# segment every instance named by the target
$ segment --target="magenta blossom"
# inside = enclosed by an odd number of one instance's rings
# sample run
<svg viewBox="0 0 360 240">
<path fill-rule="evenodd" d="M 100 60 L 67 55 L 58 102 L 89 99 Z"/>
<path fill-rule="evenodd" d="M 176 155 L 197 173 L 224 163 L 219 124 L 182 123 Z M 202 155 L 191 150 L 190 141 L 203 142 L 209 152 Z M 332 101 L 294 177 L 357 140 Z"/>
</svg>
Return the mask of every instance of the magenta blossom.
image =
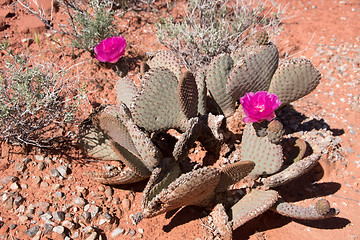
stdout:
<svg viewBox="0 0 360 240">
<path fill-rule="evenodd" d="M 241 99 L 240 97 L 240 102 L 243 108 L 244 112 L 246 116 L 243 120 L 245 123 L 260 122 L 263 120 L 269 121 L 275 118 L 275 110 L 281 105 L 281 101 L 278 98 L 275 93 L 269 93 L 265 91 L 259 91 L 255 93 L 253 92 L 246 93 Z"/>
<path fill-rule="evenodd" d="M 126 40 L 121 36 L 117 36 L 119 37 L 111 37 L 104 40 L 99 43 L 94 49 L 95 55 L 96 53 L 95 58 L 102 62 L 107 62 L 114 63 L 118 61 L 123 54 L 124 56 L 126 46 L 127 46 Z"/>
</svg>

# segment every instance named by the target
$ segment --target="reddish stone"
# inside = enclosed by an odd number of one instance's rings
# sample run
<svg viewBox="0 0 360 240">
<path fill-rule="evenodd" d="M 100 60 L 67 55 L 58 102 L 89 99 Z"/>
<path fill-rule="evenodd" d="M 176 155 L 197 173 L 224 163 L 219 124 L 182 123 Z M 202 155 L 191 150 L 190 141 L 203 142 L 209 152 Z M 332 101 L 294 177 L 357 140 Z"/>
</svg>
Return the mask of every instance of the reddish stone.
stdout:
<svg viewBox="0 0 360 240">
<path fill-rule="evenodd" d="M 29 33 L 27 32 L 34 33 L 40 33 L 45 31 L 46 29 L 46 27 L 44 23 L 37 17 L 33 15 L 27 15 L 23 16 L 20 16 L 17 20 L 18 31 L 19 31 L 22 33 Z"/>
</svg>

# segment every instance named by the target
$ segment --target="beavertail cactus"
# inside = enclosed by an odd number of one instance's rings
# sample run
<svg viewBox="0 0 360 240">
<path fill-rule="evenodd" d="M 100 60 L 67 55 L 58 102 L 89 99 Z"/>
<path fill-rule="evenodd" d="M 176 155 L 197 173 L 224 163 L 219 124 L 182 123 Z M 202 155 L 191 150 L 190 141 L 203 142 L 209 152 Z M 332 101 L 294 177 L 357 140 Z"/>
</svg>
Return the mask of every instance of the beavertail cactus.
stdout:
<svg viewBox="0 0 360 240">
<path fill-rule="evenodd" d="M 305 173 L 315 165 L 323 153 L 317 148 L 310 149 L 308 143 L 301 139 L 290 141 L 284 134 L 283 124 L 275 118 L 275 111 L 280 105 L 285 105 L 302 97 L 314 90 L 319 83 L 320 75 L 308 59 L 295 59 L 287 61 L 278 66 L 279 54 L 275 45 L 268 41 L 268 36 L 261 32 L 255 39 L 257 45 L 244 47 L 233 53 L 225 53 L 215 57 L 206 69 L 199 69 L 196 76 L 186 70 L 183 74 L 180 64 L 173 54 L 168 52 L 160 52 L 140 66 L 141 86 L 137 88 L 129 77 L 120 78 L 116 87 L 117 97 L 117 105 L 102 106 L 80 125 L 79 141 L 83 149 L 96 158 L 123 162 L 125 167 L 113 167 L 107 173 L 93 174 L 94 178 L 105 184 L 118 184 L 135 182 L 151 176 L 142 196 L 142 212 L 135 215 L 134 222 L 188 205 L 204 206 L 213 210 L 210 214 L 212 234 L 230 240 L 233 230 L 270 209 L 288 217 L 314 220 L 335 216 L 339 212 L 332 208 L 327 200 L 321 199 L 313 206 L 306 208 L 287 203 L 274 188 L 287 183 Z M 207 154 L 212 155 L 217 161 L 214 166 L 192 162 L 189 158 L 189 153 L 195 144 L 207 150 Z M 241 119 L 238 115 L 227 119 L 236 111 L 239 100 L 243 108 L 245 128 L 239 128 L 235 134 L 226 127 L 227 121 Z M 169 129 L 178 130 L 182 133 L 173 134 Z"/>
</svg>

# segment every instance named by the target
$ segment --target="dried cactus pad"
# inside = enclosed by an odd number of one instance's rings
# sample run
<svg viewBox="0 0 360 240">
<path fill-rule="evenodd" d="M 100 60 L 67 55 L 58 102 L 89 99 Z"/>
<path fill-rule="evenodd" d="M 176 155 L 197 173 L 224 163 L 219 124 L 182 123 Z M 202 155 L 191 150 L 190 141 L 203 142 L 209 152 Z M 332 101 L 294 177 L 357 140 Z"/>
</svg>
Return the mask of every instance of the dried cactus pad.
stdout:
<svg viewBox="0 0 360 240">
<path fill-rule="evenodd" d="M 127 106 L 131 106 L 130 105 L 134 96 L 136 95 L 138 90 L 132 80 L 127 76 L 126 77 L 120 78 L 117 83 L 116 86 L 117 101 L 119 105 L 123 103 L 127 105 Z"/>
<path fill-rule="evenodd" d="M 91 116 L 80 124 L 79 129 L 78 135 L 80 147 L 91 157 L 98 159 L 107 160 L 118 160 L 119 158 L 115 152 L 112 149 L 110 145 L 111 139 L 107 136 L 104 133 L 94 126 L 91 120 Z"/>
<path fill-rule="evenodd" d="M 160 214 L 166 211 L 170 211 L 179 207 L 190 205 L 208 205 L 208 200 L 212 198 L 215 189 L 220 179 L 220 171 L 214 168 L 210 167 L 204 167 L 199 169 L 198 169 L 182 175 L 174 181 L 165 189 L 164 189 L 150 201 L 144 210 L 143 208 L 143 216 L 147 218 L 155 216 Z"/>
<path fill-rule="evenodd" d="M 254 128 L 252 124 L 247 124 L 244 130 L 242 138 L 241 151 L 241 157 L 242 161 L 251 161 L 255 163 L 255 168 L 250 174 L 252 177 L 261 175 L 265 173 L 268 174 L 272 174 L 280 170 L 283 162 L 283 156 L 282 149 L 281 145 L 271 143 L 267 137 L 258 137 Z"/>
<path fill-rule="evenodd" d="M 131 106 L 132 117 L 138 126 L 147 130 L 148 131 L 159 131 L 173 128 L 183 130 L 186 126 L 187 118 L 181 109 L 178 97 L 178 81 L 175 75 L 168 69 L 161 67 L 149 70 L 144 77 L 142 89 L 135 98 Z"/>
<path fill-rule="evenodd" d="M 278 50 L 274 44 L 267 44 L 269 45 L 253 46 L 245 47 L 251 49 L 243 49 L 240 51 L 248 53 L 239 59 L 233 69 L 230 73 L 226 85 L 226 92 L 231 95 L 233 100 L 237 100 L 248 92 L 255 92 L 263 90 L 267 90 L 270 84 L 271 79 L 278 65 L 278 61 L 279 57 Z"/>
<path fill-rule="evenodd" d="M 306 59 L 302 59 L 296 58 L 287 61 L 280 65 L 273 77 L 268 91 L 277 95 L 282 104 L 287 104 L 296 100 L 308 94 L 316 88 L 320 81 L 321 75 L 319 71 L 314 67 L 310 60 Z"/>
<path fill-rule="evenodd" d="M 240 226 L 252 219 L 260 215 L 266 211 L 275 204 L 278 198 L 278 194 L 276 191 L 272 190 L 265 191 L 261 190 L 254 190 L 240 199 L 237 203 L 231 207 L 229 221 L 233 221 L 233 230 Z"/>
<path fill-rule="evenodd" d="M 235 109 L 235 101 L 230 97 L 226 91 L 226 82 L 229 74 L 232 68 L 234 63 L 232 59 L 229 54 L 221 54 L 213 59 L 209 66 L 208 66 L 206 78 L 206 83 L 210 96 L 213 98 L 224 114 L 225 116 L 229 116 L 234 113 Z"/>
<path fill-rule="evenodd" d="M 124 123 L 127 118 L 125 112 L 121 111 L 122 109 L 116 106 L 109 105 L 103 109 L 92 116 L 92 120 L 94 124 L 115 142 L 126 149 L 134 155 L 139 158 L 141 157 L 135 146 L 127 129 Z"/>
<path fill-rule="evenodd" d="M 113 140 L 115 149 L 119 156 L 122 156 L 121 160 L 125 162 L 127 166 L 128 166 L 140 175 L 149 176 L 153 168 L 159 163 L 161 156 L 157 148 L 151 141 L 136 125 L 133 121 L 128 110 L 124 104 L 119 106 L 109 106 L 93 117 L 93 122 Z"/>
<path fill-rule="evenodd" d="M 331 208 L 329 203 L 327 202 L 325 203 L 326 200 L 322 199 L 321 198 L 316 204 L 316 206 L 305 207 L 297 206 L 293 204 L 287 202 L 279 201 L 276 206 L 275 210 L 281 215 L 297 219 L 308 220 L 316 220 L 328 218 L 333 217 L 339 214 L 339 210 L 334 208 Z M 319 212 L 319 202 L 320 201 L 320 205 L 325 205 L 320 207 L 322 208 Z"/>
<path fill-rule="evenodd" d="M 183 112 L 187 118 L 191 118 L 197 116 L 198 112 L 197 110 L 198 102 L 198 94 L 197 85 L 195 81 L 195 78 L 191 72 L 187 71 L 186 71 L 179 81 L 178 91 L 178 95 L 180 103 L 180 106 Z"/>
<path fill-rule="evenodd" d="M 225 166 L 221 169 L 221 179 L 218 186 L 217 187 L 217 192 L 226 191 L 229 186 L 239 181 L 245 177 L 254 169 L 255 165 L 255 163 L 250 161 L 239 161 L 232 164 L 229 164 Z"/>
<path fill-rule="evenodd" d="M 149 68 L 154 68 L 163 67 L 168 69 L 172 72 L 174 73 L 178 80 L 180 78 L 182 74 L 181 69 L 181 67 L 178 61 L 178 58 L 172 53 L 168 51 L 160 51 L 151 59 L 146 63 L 151 67 Z"/>
</svg>

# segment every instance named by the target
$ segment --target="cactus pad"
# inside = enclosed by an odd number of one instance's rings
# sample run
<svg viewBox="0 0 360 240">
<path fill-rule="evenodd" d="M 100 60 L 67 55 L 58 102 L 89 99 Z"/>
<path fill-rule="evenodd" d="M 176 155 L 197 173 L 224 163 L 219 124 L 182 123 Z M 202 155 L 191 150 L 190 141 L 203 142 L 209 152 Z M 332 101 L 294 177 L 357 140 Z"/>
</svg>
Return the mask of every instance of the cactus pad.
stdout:
<svg viewBox="0 0 360 240">
<path fill-rule="evenodd" d="M 279 201 L 276 206 L 275 208 L 276 212 L 277 212 L 282 215 L 285 216 L 297 219 L 306 220 L 316 220 L 323 219 L 335 216 L 340 212 L 336 209 L 332 208 L 330 208 L 330 205 L 326 204 L 325 208 L 323 208 L 319 213 L 317 208 L 313 206 L 307 208 L 305 207 L 297 206 L 293 204 L 287 202 Z M 324 203 L 323 201 L 320 205 Z M 328 211 L 323 211 L 323 210 L 327 210 Z M 318 200 L 321 201 L 323 200 Z"/>
<path fill-rule="evenodd" d="M 321 77 L 320 73 L 313 65 L 310 60 L 297 58 L 286 61 L 279 66 L 274 75 L 271 82 L 268 92 L 276 94 L 283 105 L 294 101 L 308 94 L 316 88 L 320 81 Z"/>
<path fill-rule="evenodd" d="M 118 106 L 119 105 L 123 103 L 127 105 L 125 106 L 130 106 L 131 103 L 133 98 L 137 93 L 138 91 L 135 85 L 132 81 L 127 75 L 126 77 L 120 78 L 117 83 L 116 86 L 116 90 Z"/>
<path fill-rule="evenodd" d="M 207 113 L 207 88 L 205 78 L 205 73 L 202 71 L 201 71 L 197 74 L 195 79 L 198 91 L 198 110 L 199 114 L 204 115 Z"/>
<path fill-rule="evenodd" d="M 206 205 L 206 201 L 212 198 L 215 189 L 219 181 L 221 176 L 220 172 L 214 168 L 210 167 L 205 167 L 198 169 L 182 175 L 174 181 L 165 189 L 164 189 L 149 202 L 143 211 L 143 217 L 150 217 L 155 216 L 164 212 L 172 210 L 182 206 L 191 205 Z"/>
<path fill-rule="evenodd" d="M 237 203 L 231 207 L 229 214 L 229 221 L 233 221 L 233 230 L 240 226 L 252 219 L 260 215 L 266 211 L 275 204 L 278 198 L 278 193 L 273 190 L 262 191 L 264 190 L 254 190 L 240 199 Z"/>
<path fill-rule="evenodd" d="M 107 136 L 104 133 L 94 126 L 91 120 L 91 117 L 87 119 L 80 124 L 79 129 L 78 138 L 79 138 L 78 142 L 79 142 L 81 148 L 86 151 L 89 156 L 97 159 L 108 160 L 118 160 L 119 158 L 113 150 L 110 145 L 111 139 Z"/>
<path fill-rule="evenodd" d="M 253 46 L 245 47 L 251 49 L 241 50 L 247 54 L 239 59 L 234 67 L 230 73 L 226 85 L 226 92 L 231 95 L 233 100 L 237 100 L 248 92 L 255 92 L 263 90 L 267 90 L 270 84 L 271 78 L 275 71 L 278 65 L 279 54 L 277 49 L 274 44 L 267 44 L 269 45 Z"/>
<path fill-rule="evenodd" d="M 188 71 L 186 71 L 179 81 L 178 92 L 180 104 L 180 106 L 183 112 L 187 118 L 191 118 L 197 116 L 198 112 L 197 110 L 198 102 L 198 93 L 197 86 L 195 80 L 195 79 L 192 73 Z"/>
<path fill-rule="evenodd" d="M 133 118 L 138 126 L 150 131 L 157 131 L 166 130 L 172 128 L 185 129 L 187 120 L 185 115 L 181 110 L 180 104 L 178 98 L 178 81 L 175 75 L 169 70 L 161 67 L 149 70 L 144 77 L 142 89 L 135 98 L 130 108 L 132 113 Z"/>
<path fill-rule="evenodd" d="M 182 74 L 180 65 L 176 56 L 172 53 L 168 51 L 160 51 L 151 59 L 146 63 L 152 68 L 152 69 L 160 67 L 163 67 L 168 69 L 172 72 L 174 73 L 178 80 L 180 78 Z"/>
<path fill-rule="evenodd" d="M 253 161 L 255 164 L 255 169 L 249 174 L 252 176 L 258 176 L 264 174 L 272 174 L 276 172 L 281 168 L 283 160 L 282 146 L 270 142 L 267 137 L 258 137 L 252 124 L 247 124 L 244 130 L 242 139 L 241 152 L 241 159 L 244 161 Z"/>
<path fill-rule="evenodd" d="M 229 116 L 234 113 L 235 109 L 235 100 L 232 99 L 226 91 L 226 82 L 229 74 L 232 68 L 234 63 L 232 59 L 229 54 L 221 54 L 213 59 L 209 66 L 208 66 L 206 78 L 206 83 L 210 96 L 214 99 L 218 106 L 224 114 L 225 116 Z"/>
</svg>

